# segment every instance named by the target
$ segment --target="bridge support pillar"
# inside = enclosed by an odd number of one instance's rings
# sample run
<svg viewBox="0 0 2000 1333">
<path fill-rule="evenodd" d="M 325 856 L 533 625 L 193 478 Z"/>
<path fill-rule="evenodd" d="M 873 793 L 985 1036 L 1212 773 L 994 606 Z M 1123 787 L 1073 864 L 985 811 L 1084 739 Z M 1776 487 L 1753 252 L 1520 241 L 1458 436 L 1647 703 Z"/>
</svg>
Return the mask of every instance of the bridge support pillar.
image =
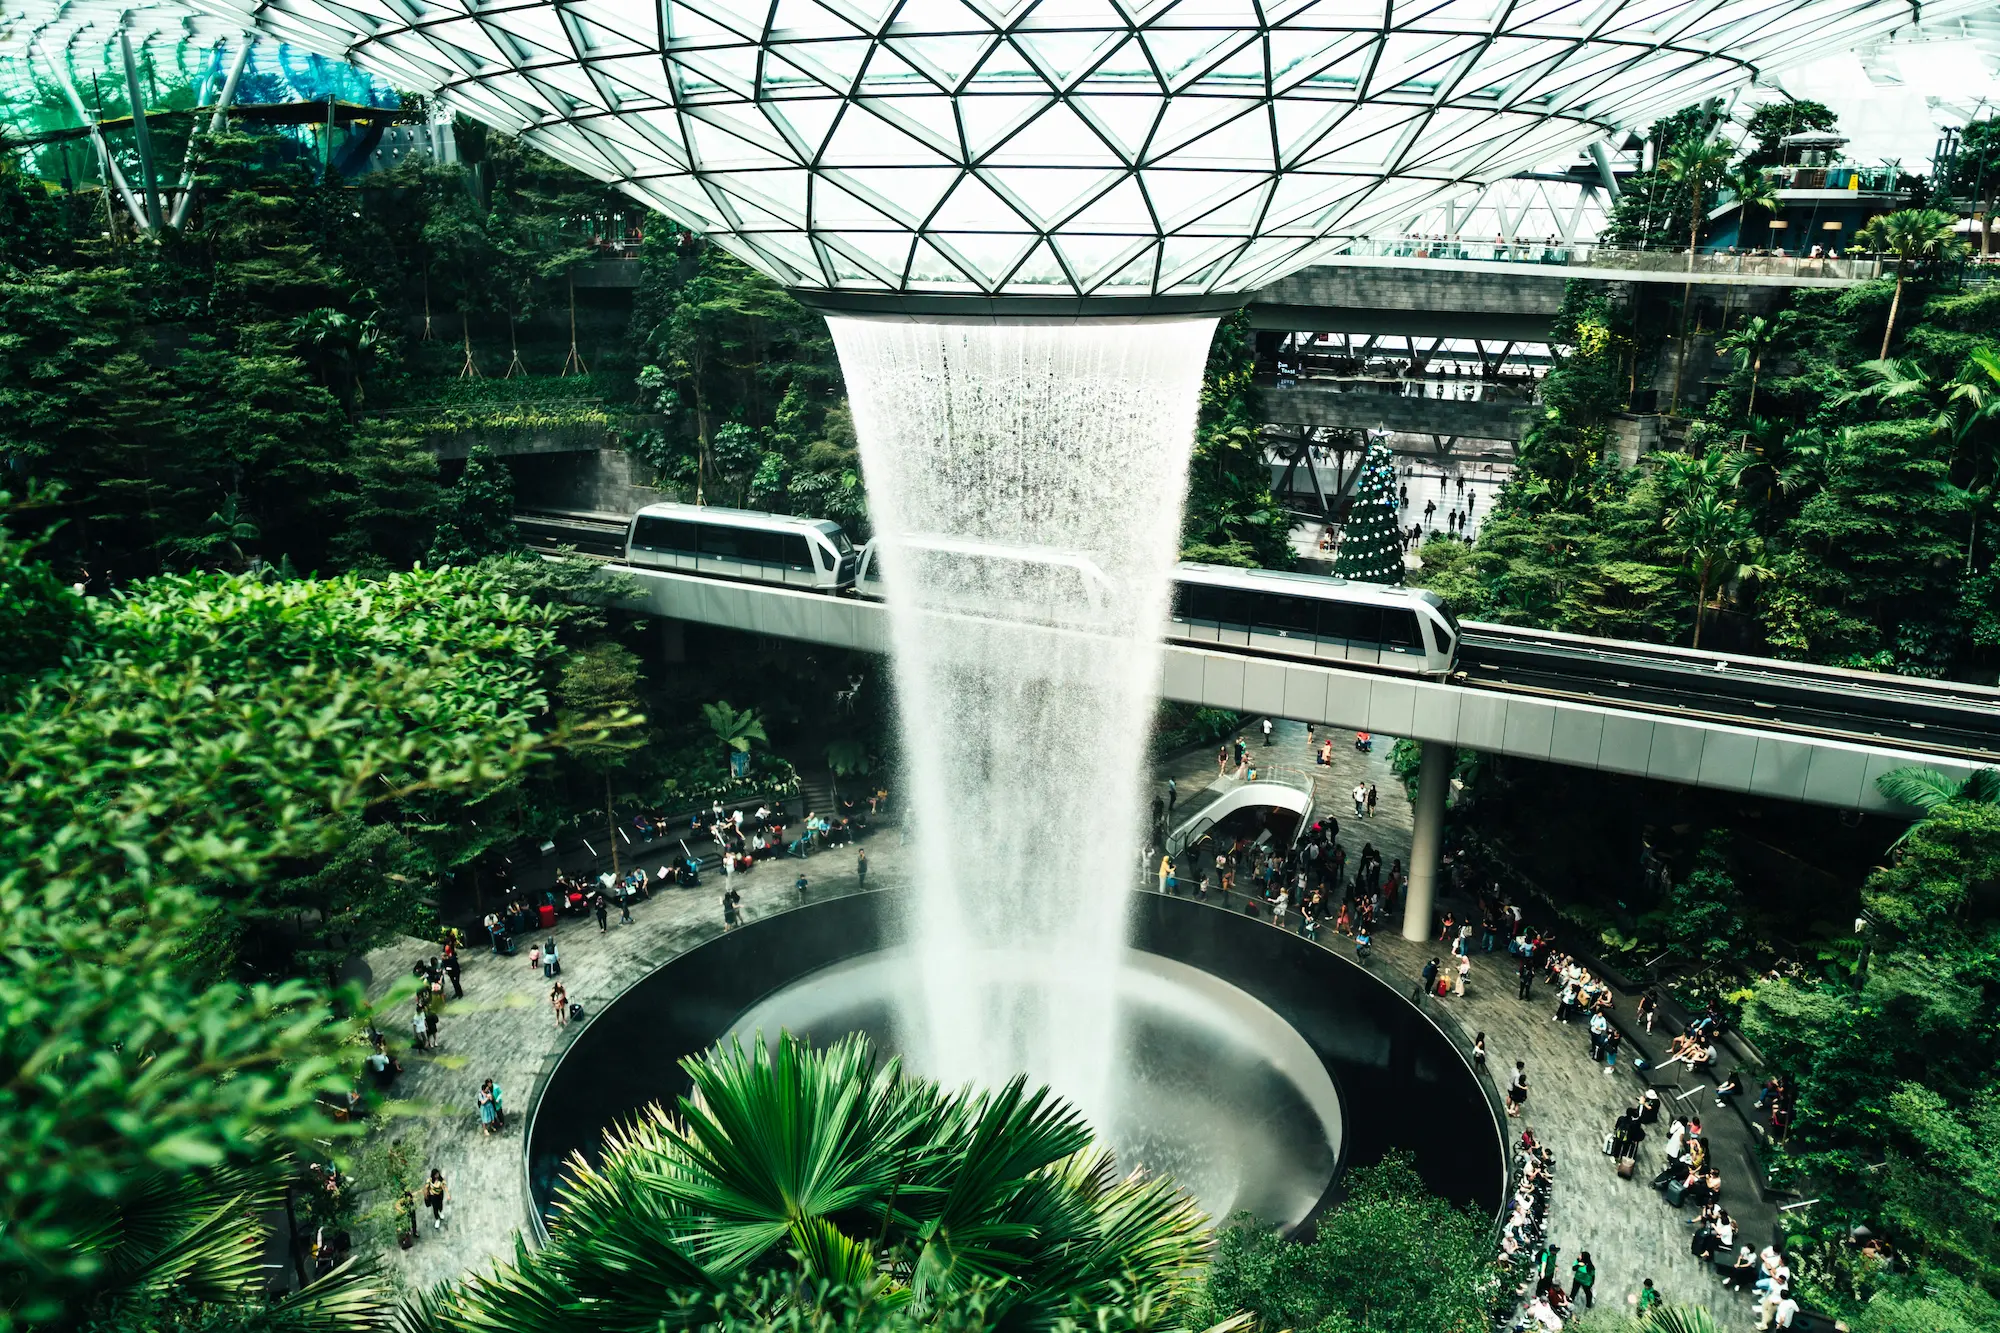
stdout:
<svg viewBox="0 0 2000 1333">
<path fill-rule="evenodd" d="M 1422 746 L 1402 931 L 1403 938 L 1414 941 L 1428 940 L 1432 922 L 1437 876 L 1441 856 L 1444 813 L 1454 765 L 1455 748 L 1442 742 L 1424 741 Z"/>
</svg>

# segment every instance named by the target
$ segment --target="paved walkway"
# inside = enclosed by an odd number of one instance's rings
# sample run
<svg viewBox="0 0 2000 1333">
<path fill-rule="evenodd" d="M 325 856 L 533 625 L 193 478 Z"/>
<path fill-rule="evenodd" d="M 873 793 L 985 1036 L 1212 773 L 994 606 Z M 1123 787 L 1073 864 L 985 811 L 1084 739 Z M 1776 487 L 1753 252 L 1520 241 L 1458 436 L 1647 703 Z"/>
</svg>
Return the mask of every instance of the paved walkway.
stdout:
<svg viewBox="0 0 2000 1333">
<path fill-rule="evenodd" d="M 364 1187 L 353 1237 L 360 1253 L 376 1255 L 392 1281 L 416 1291 L 513 1253 L 515 1232 L 527 1221 L 521 1128 L 541 1072 L 579 1027 L 557 1028 L 548 1002 L 549 984 L 527 961 L 527 950 L 549 932 L 521 937 L 519 955 L 500 959 L 469 941 L 463 968 L 464 999 L 445 1002 L 437 1050 L 412 1052 L 408 1005 L 395 1014 L 401 1027 L 382 1024 L 406 1069 L 392 1090 L 402 1113 L 376 1129 L 362 1154 L 358 1182 Z M 614 909 L 605 932 L 592 919 L 565 918 L 555 931 L 568 995 L 589 1014 L 668 960 L 720 933 L 722 875 L 708 872 L 698 888 L 661 890 L 633 907 L 634 924 L 621 927 Z M 804 871 L 813 899 L 858 891 L 855 847 L 826 850 L 804 861 L 781 857 L 736 877 L 747 921 L 796 905 L 795 878 Z M 381 1188 L 384 1142 L 401 1138 L 416 1176 L 441 1168 L 452 1196 L 443 1232 L 433 1230 L 426 1213 L 415 1247 L 400 1252 L 394 1242 L 393 1192 Z M 913 856 L 894 827 L 880 827 L 860 843 L 869 854 L 868 889 L 901 887 Z M 436 947 L 410 938 L 374 951 L 366 957 L 370 997 L 379 998 Z M 498 1079 L 509 1115 L 507 1130 L 488 1136 L 479 1127 L 475 1104 L 481 1082 Z M 676 845 L 658 842 L 625 863 L 656 871 Z"/>
<path fill-rule="evenodd" d="M 361 1180 L 378 1173 L 383 1134 L 402 1137 L 417 1173 L 442 1168 L 454 1199 L 442 1234 L 425 1223 L 412 1251 L 395 1249 L 389 1194 L 379 1189 L 364 1192 L 355 1241 L 399 1283 L 416 1290 L 512 1253 L 514 1232 L 525 1222 L 520 1126 L 541 1069 L 575 1029 L 557 1029 L 547 1004 L 547 985 L 524 958 L 502 959 L 471 948 L 464 971 L 466 997 L 445 1007 L 438 1051 L 407 1053 L 408 1028 L 391 1035 L 407 1067 L 395 1090 L 408 1112 L 373 1137 Z M 1558 1155 L 1550 1234 L 1567 1261 L 1589 1248 L 1600 1270 L 1598 1293 L 1609 1303 L 1634 1299 L 1641 1279 L 1651 1276 L 1670 1301 L 1707 1302 L 1729 1328 L 1750 1328 L 1755 1314 L 1746 1298 L 1730 1296 L 1690 1253 L 1689 1212 L 1670 1208 L 1644 1182 L 1658 1167 L 1664 1130 L 1641 1148 L 1639 1181 L 1620 1181 L 1601 1151 L 1602 1137 L 1619 1110 L 1636 1099 L 1641 1085 L 1625 1061 L 1611 1078 L 1588 1059 L 1585 1029 L 1552 1023 L 1553 994 L 1539 982 L 1529 1002 L 1517 1000 L 1514 967 L 1499 954 L 1476 954 L 1467 997 L 1427 1001 L 1465 1046 L 1475 1031 L 1485 1032 L 1491 1070 L 1500 1075 L 1525 1060 L 1532 1088 L 1524 1120 Z M 635 908 L 635 924 L 600 932 L 594 920 L 560 926 L 565 984 L 589 1013 L 678 953 L 720 933 L 719 877 L 710 874 L 698 889 L 665 891 Z M 1313 766 L 1302 724 L 1280 722 L 1267 750 L 1254 726 L 1247 734 L 1256 758 L 1274 769 L 1311 773 L 1320 781 L 1320 810 L 1338 815 L 1351 858 L 1367 840 L 1388 860 L 1408 858 L 1411 810 L 1387 763 L 1392 739 L 1378 736 L 1372 755 L 1355 751 L 1350 733 L 1336 733 L 1332 768 Z M 814 897 L 856 891 L 853 849 L 838 849 L 809 860 L 768 862 L 739 880 L 748 920 L 795 904 L 794 878 L 804 868 Z M 1168 760 L 1158 776 L 1178 779 L 1177 820 L 1198 811 L 1218 779 L 1212 748 Z M 915 858 L 892 827 L 868 837 L 869 888 L 902 888 Z M 1378 933 L 1373 968 L 1408 984 L 1442 946 L 1406 942 L 1392 928 Z M 431 947 L 411 939 L 370 954 L 371 993 L 380 995 Z M 504 1134 L 482 1135 L 473 1109 L 480 1080 L 497 1076 L 513 1116 Z M 1346 794 L 1358 779 L 1378 784 L 1375 816 L 1356 820 Z M 1748 1183 L 1726 1168 L 1724 1201 L 1741 1216 L 1750 1204 Z M 1699 1092 L 1682 1104 L 1719 1116 Z M 664 850 L 639 858 L 650 869 L 665 858 Z M 1346 947 L 1331 933 L 1321 936 L 1327 947 Z M 1446 899 L 1440 912 L 1464 906 Z"/>
</svg>

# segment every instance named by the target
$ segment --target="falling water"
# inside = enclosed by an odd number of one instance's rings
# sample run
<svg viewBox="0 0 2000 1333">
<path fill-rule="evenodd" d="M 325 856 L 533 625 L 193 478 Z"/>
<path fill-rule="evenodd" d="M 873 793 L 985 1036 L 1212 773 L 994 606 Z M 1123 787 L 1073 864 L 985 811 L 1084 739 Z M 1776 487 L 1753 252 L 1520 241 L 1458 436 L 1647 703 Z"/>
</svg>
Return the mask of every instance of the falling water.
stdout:
<svg viewBox="0 0 2000 1333">
<path fill-rule="evenodd" d="M 853 408 L 891 610 L 893 659 L 920 879 L 908 932 L 918 960 L 917 1001 L 897 1016 L 898 1043 L 932 1076 L 995 1085 L 1022 1071 L 1054 1085 L 1103 1125 L 1115 1118 L 1107 1082 L 1117 1054 L 1115 984 L 1142 827 L 1143 777 L 1199 382 L 1215 320 L 1186 318 L 1070 323 L 920 321 L 830 317 Z"/>
</svg>

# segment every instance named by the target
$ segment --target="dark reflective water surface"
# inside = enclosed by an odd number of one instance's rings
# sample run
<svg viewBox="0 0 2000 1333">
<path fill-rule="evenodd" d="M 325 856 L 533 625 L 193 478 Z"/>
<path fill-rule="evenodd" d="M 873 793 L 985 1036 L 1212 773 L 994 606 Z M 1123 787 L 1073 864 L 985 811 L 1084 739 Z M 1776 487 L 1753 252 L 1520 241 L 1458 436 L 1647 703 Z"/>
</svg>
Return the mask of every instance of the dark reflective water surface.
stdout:
<svg viewBox="0 0 2000 1333">
<path fill-rule="evenodd" d="M 1338 1193 L 1338 1170 L 1399 1148 L 1413 1152 L 1428 1187 L 1454 1200 L 1496 1213 L 1506 1191 L 1505 1137 L 1500 1118 L 1460 1053 L 1403 994 L 1346 958 L 1256 920 L 1189 900 L 1142 892 L 1132 897 L 1132 944 L 1151 959 L 1134 985 L 1149 995 L 1132 1030 L 1131 1079 L 1112 1114 L 1110 1135 L 1123 1159 L 1174 1172 L 1214 1209 L 1248 1205 L 1276 1221 L 1306 1220 Z M 650 1100 L 672 1101 L 689 1087 L 677 1061 L 708 1048 L 742 1020 L 752 1029 L 797 1002 L 783 1022 L 823 1037 L 847 1022 L 893 1039 L 883 986 L 868 999 L 864 958 L 887 949 L 896 895 L 870 894 L 821 902 L 745 926 L 674 959 L 611 1002 L 582 1029 L 546 1080 L 528 1123 L 526 1152 L 532 1208 L 547 1210 L 564 1160 L 573 1152 L 596 1153 L 604 1130 Z M 794 985 L 821 972 L 822 987 Z"/>
</svg>

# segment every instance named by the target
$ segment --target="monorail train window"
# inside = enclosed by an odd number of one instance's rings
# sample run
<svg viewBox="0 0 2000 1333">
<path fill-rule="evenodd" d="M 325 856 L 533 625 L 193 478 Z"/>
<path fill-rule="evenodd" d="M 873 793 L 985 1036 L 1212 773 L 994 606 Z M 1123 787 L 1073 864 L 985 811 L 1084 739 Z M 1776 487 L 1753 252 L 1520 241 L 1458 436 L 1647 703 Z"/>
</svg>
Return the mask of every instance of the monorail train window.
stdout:
<svg viewBox="0 0 2000 1333">
<path fill-rule="evenodd" d="M 696 524 L 659 517 L 642 516 L 638 521 L 634 544 L 645 549 L 693 553 L 696 548 Z"/>
<path fill-rule="evenodd" d="M 1444 626 L 1436 621 L 1426 618 L 1430 636 L 1436 650 L 1439 654 L 1449 656 L 1452 650 L 1451 636 Z"/>
<path fill-rule="evenodd" d="M 813 557 L 811 551 L 811 544 L 802 533 L 778 534 L 782 555 L 782 562 L 792 570 L 808 571 L 813 568 Z"/>
<path fill-rule="evenodd" d="M 1256 594 L 1240 590 L 1223 589 L 1217 591 L 1218 604 L 1215 618 L 1222 623 L 1233 626 L 1249 626 L 1252 622 Z"/>
<path fill-rule="evenodd" d="M 1256 595 L 1254 628 L 1267 633 L 1276 632 L 1292 636 L 1312 636 L 1316 631 L 1316 603 L 1310 599 L 1272 593 Z"/>
<path fill-rule="evenodd" d="M 1319 636 L 1325 639 L 1343 640 L 1355 643 L 1379 643 L 1381 639 L 1381 612 L 1379 607 L 1329 602 L 1320 605 Z"/>
<path fill-rule="evenodd" d="M 1387 609 L 1382 616 L 1382 642 L 1386 648 L 1403 651 L 1414 651 L 1421 648 L 1415 613 L 1407 610 Z"/>
</svg>

